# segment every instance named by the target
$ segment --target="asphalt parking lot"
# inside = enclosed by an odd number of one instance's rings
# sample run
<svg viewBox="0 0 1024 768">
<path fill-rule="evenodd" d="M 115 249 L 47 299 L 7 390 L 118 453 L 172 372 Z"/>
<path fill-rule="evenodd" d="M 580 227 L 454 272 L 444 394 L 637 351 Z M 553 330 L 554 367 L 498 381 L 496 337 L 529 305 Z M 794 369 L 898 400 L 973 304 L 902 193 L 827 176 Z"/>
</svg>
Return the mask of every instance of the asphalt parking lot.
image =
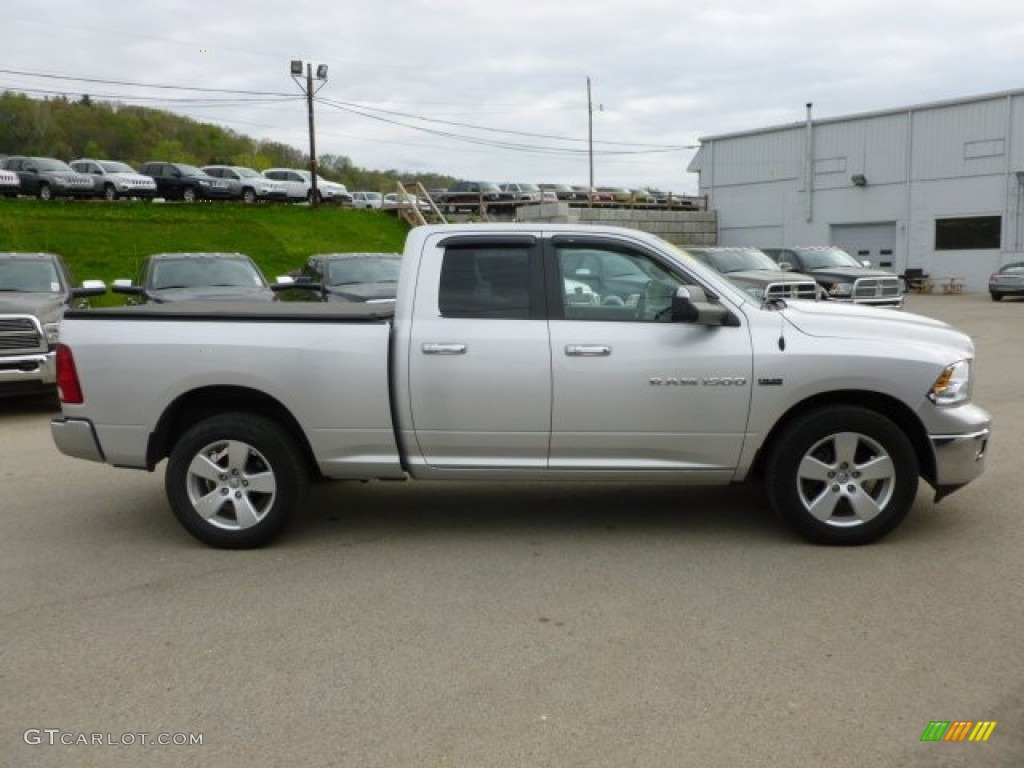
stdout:
<svg viewBox="0 0 1024 768">
<path fill-rule="evenodd" d="M 162 477 L 78 461 L 58 455 L 49 438 L 50 401 L 0 401 L 0 764 L 7 766 L 541 766 L 833 766 L 1024 766 L 1024 537 L 1020 477 L 1024 415 L 1023 302 L 963 296 L 910 296 L 908 309 L 950 321 L 975 337 L 980 375 L 974 398 L 993 413 L 996 428 L 986 475 L 935 506 L 924 484 L 907 522 L 880 544 L 856 549 L 815 548 L 796 539 L 770 515 L 758 490 L 498 485 L 328 484 L 315 486 L 305 514 L 278 545 L 262 551 L 228 552 L 204 548 L 178 527 L 163 498 Z M 931 721 L 996 721 L 987 743 L 921 742 Z"/>
</svg>

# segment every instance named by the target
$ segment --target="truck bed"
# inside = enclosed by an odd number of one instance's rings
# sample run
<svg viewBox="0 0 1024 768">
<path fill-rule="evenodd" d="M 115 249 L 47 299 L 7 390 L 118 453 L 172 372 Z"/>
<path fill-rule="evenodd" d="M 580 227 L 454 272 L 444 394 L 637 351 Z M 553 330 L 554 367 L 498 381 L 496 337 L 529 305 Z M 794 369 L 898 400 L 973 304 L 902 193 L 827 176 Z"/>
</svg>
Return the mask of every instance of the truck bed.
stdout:
<svg viewBox="0 0 1024 768">
<path fill-rule="evenodd" d="M 108 463 L 139 468 L 152 462 L 151 439 L 183 409 L 244 408 L 257 396 L 269 406 L 291 414 L 304 434 L 320 471 L 327 477 L 402 477 L 402 472 L 391 414 L 389 349 L 391 306 L 333 303 L 223 302 L 187 302 L 67 312 L 61 330 L 61 343 L 89 351 L 75 361 L 85 383 L 85 406 L 65 404 L 65 415 L 74 418 L 81 410 L 89 416 Z M 124 388 L 124 380 L 135 380 L 145 385 Z"/>
</svg>

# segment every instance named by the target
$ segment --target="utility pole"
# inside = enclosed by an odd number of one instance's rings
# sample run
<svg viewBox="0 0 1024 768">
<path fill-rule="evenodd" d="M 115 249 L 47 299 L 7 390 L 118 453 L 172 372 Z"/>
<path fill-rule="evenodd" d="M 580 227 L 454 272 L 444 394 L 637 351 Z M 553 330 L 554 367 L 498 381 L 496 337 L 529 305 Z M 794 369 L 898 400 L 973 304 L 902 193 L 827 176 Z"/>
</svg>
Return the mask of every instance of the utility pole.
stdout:
<svg viewBox="0 0 1024 768">
<path fill-rule="evenodd" d="M 593 192 L 594 186 L 594 173 L 593 150 L 593 107 L 591 95 L 591 80 L 588 75 L 587 79 L 588 123 L 588 146 L 589 168 L 589 190 Z"/>
<path fill-rule="evenodd" d="M 311 196 L 310 204 L 314 208 L 319 207 L 319 195 L 317 183 L 317 173 L 315 141 L 312 75 L 312 63 L 306 62 L 306 90 L 308 114 L 308 121 L 310 152 Z"/>
<path fill-rule="evenodd" d="M 589 167 L 589 186 L 590 190 L 594 190 L 594 166 L 593 143 L 593 114 L 595 110 L 592 100 L 591 93 L 591 80 L 588 75 L 587 79 L 588 125 L 588 145 Z M 597 111 L 603 111 L 603 104 L 597 105 Z"/>
<path fill-rule="evenodd" d="M 305 65 L 305 87 L 300 83 L 303 72 L 303 62 L 299 60 L 290 60 L 290 73 L 293 79 L 304 93 L 307 101 L 309 137 L 310 149 L 310 160 L 309 164 L 311 189 L 310 190 L 310 205 L 315 208 L 319 205 L 319 193 L 317 183 L 317 162 L 316 155 L 313 98 L 314 92 L 312 63 L 308 62 Z M 317 80 L 326 82 L 328 69 L 327 65 L 319 64 L 316 70 L 316 76 Z"/>
</svg>

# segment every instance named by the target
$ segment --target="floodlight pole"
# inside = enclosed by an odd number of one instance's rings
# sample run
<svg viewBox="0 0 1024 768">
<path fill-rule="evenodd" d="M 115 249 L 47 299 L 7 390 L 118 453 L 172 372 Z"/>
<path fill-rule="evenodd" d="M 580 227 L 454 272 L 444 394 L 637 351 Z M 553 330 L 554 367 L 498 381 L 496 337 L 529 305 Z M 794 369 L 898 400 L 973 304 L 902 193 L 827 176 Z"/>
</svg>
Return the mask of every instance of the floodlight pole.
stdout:
<svg viewBox="0 0 1024 768">
<path fill-rule="evenodd" d="M 305 62 L 305 88 L 301 82 L 303 61 L 299 60 L 292 60 L 290 66 L 290 72 L 293 79 L 305 94 L 307 103 L 310 151 L 309 167 L 311 176 L 310 201 L 311 206 L 315 208 L 319 205 L 319 195 L 317 180 L 317 163 L 316 154 L 313 98 L 314 92 L 312 62 Z M 321 63 L 317 69 L 316 76 L 318 80 L 327 81 L 327 66 Z"/>
<path fill-rule="evenodd" d="M 313 208 L 317 208 L 319 204 L 319 194 L 317 184 L 317 176 L 314 119 L 312 73 L 312 63 L 306 62 L 306 94 L 307 98 L 310 154 L 311 194 L 310 204 Z"/>
</svg>

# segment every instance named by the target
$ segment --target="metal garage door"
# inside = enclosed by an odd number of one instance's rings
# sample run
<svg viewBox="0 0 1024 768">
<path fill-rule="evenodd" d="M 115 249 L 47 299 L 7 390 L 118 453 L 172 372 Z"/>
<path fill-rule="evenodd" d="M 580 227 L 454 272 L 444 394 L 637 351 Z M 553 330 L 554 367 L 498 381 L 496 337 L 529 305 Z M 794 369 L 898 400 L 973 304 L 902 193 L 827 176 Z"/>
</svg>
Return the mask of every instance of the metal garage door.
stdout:
<svg viewBox="0 0 1024 768">
<path fill-rule="evenodd" d="M 875 267 L 902 273 L 905 265 L 905 257 L 897 258 L 895 251 L 896 245 L 896 222 L 886 223 L 846 225 L 831 225 L 831 243 L 842 248 L 852 255 L 859 261 L 868 260 Z"/>
</svg>

